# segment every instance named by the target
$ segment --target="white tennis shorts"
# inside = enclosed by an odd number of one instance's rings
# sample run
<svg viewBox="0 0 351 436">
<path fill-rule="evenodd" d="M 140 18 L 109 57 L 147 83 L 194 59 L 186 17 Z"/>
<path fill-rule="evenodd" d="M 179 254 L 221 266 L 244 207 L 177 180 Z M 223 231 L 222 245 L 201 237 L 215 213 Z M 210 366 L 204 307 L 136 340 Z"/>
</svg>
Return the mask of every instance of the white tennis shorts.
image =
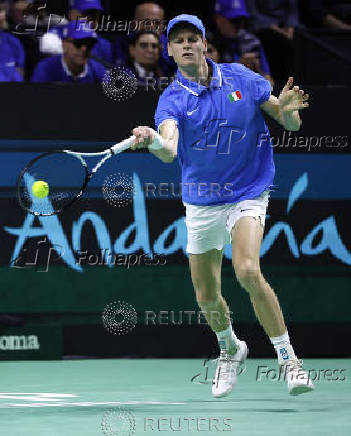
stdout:
<svg viewBox="0 0 351 436">
<path fill-rule="evenodd" d="M 201 254 L 213 249 L 222 250 L 226 244 L 231 243 L 231 231 L 237 221 L 242 217 L 248 216 L 260 220 L 261 225 L 264 226 L 269 197 L 269 190 L 265 190 L 258 198 L 248 200 L 244 200 L 237 203 L 227 204 L 216 206 L 206 206 L 192 205 L 185 203 L 186 211 L 186 222 L 188 237 L 187 252 L 191 254 Z"/>
</svg>

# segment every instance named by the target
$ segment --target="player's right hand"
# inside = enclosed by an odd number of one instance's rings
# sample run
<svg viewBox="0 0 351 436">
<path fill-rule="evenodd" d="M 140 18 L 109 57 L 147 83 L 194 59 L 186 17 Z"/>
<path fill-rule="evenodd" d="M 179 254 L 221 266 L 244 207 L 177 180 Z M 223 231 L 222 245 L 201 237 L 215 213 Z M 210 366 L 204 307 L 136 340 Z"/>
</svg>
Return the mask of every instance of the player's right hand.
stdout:
<svg viewBox="0 0 351 436">
<path fill-rule="evenodd" d="M 134 150 L 138 148 L 147 148 L 154 140 L 156 132 L 151 128 L 147 126 L 139 126 L 135 128 L 134 128 L 132 132 L 133 134 L 136 138 L 134 142 L 131 146 L 131 149 Z"/>
</svg>

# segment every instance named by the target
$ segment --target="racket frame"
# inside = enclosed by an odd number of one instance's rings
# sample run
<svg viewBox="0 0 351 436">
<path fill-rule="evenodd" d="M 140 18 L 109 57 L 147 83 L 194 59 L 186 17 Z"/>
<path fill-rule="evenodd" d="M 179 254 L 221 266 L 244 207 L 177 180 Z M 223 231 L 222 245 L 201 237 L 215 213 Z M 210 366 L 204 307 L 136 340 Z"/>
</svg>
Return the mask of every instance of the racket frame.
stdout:
<svg viewBox="0 0 351 436">
<path fill-rule="evenodd" d="M 110 158 L 115 155 L 120 153 L 129 148 L 135 139 L 134 135 L 121 142 L 101 152 L 91 153 L 87 152 L 85 153 L 77 152 L 70 150 L 56 150 L 45 152 L 34 158 L 30 161 L 27 164 L 21 171 L 17 179 L 16 193 L 19 204 L 24 210 L 36 216 L 50 216 L 59 214 L 65 209 L 69 207 L 77 200 L 82 197 L 83 194 L 86 190 L 89 182 L 98 169 Z M 49 213 L 42 213 L 30 209 L 23 204 L 20 194 L 22 184 L 21 183 L 26 172 L 35 162 L 44 157 L 55 153 L 65 153 L 75 157 L 80 161 L 85 172 L 85 178 L 80 190 L 76 196 L 61 208 Z M 87 164 L 83 156 L 92 157 L 104 156 L 89 173 Z"/>
</svg>

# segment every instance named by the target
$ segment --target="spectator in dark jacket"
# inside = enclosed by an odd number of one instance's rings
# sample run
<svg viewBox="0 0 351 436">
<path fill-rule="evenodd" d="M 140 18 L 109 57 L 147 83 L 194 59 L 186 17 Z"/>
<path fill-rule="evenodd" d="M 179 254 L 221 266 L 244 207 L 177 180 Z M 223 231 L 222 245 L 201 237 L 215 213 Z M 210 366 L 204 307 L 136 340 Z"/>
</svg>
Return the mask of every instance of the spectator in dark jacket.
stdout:
<svg viewBox="0 0 351 436">
<path fill-rule="evenodd" d="M 140 85 L 155 85 L 159 86 L 161 77 L 164 77 L 167 84 L 167 76 L 165 71 L 163 71 L 160 65 L 161 44 L 158 33 L 144 30 L 134 34 L 134 36 L 129 45 L 129 61 L 127 65 L 133 72 L 137 78 Z"/>
<path fill-rule="evenodd" d="M 351 0 L 307 0 L 305 7 L 307 11 L 308 19 L 310 25 L 316 27 L 326 27 L 330 29 L 351 30 Z"/>
<path fill-rule="evenodd" d="M 262 42 L 265 48 L 272 71 L 272 75 L 276 79 L 278 83 L 285 83 L 288 76 L 293 74 L 292 70 L 293 66 L 293 41 L 295 28 L 300 26 L 297 0 L 246 0 L 247 9 L 252 18 L 252 28 Z"/>
<path fill-rule="evenodd" d="M 98 83 L 102 81 L 106 69 L 99 62 L 89 59 L 91 51 L 97 39 L 96 33 L 87 25 L 86 21 L 73 21 L 64 29 L 63 38 L 63 54 L 46 58 L 39 62 L 34 71 L 32 78 L 32 82 L 56 82 L 79 83 Z"/>
<path fill-rule="evenodd" d="M 245 29 L 249 15 L 245 7 L 244 0 L 217 0 L 215 6 L 215 20 L 218 31 L 220 35 L 219 41 L 222 48 L 222 62 L 239 62 L 249 67 L 255 65 L 255 72 L 259 73 L 272 82 L 269 65 L 262 44 L 256 36 Z M 250 57 L 250 62 L 247 61 Z M 255 58 L 254 62 L 251 61 Z"/>
<path fill-rule="evenodd" d="M 25 53 L 23 47 L 21 43 L 17 38 L 7 31 L 7 15 L 8 7 L 6 2 L 0 0 L 0 64 L 2 71 L 2 77 L 14 77 L 18 75 L 13 72 L 15 68 L 22 77 L 25 64 Z M 10 69 L 6 75 L 5 71 L 6 69 Z"/>
<path fill-rule="evenodd" d="M 270 29 L 284 36 L 288 39 L 293 39 L 294 29 L 300 25 L 298 11 L 298 5 L 297 0 L 245 0 L 248 12 L 252 15 L 252 27 L 255 32 L 265 29 Z"/>
<path fill-rule="evenodd" d="M 162 6 L 155 0 L 145 0 L 136 5 L 134 16 L 134 23 L 137 31 L 147 30 L 151 30 L 159 35 L 161 45 L 160 64 L 163 71 L 167 71 L 170 74 L 176 71 L 176 66 L 172 58 L 169 57 L 167 51 L 167 39 L 164 31 L 166 30 L 165 19 L 165 12 Z M 128 62 L 129 43 L 133 40 L 135 32 L 128 32 L 130 33 L 119 36 L 115 45 L 115 64 L 123 66 Z"/>
</svg>

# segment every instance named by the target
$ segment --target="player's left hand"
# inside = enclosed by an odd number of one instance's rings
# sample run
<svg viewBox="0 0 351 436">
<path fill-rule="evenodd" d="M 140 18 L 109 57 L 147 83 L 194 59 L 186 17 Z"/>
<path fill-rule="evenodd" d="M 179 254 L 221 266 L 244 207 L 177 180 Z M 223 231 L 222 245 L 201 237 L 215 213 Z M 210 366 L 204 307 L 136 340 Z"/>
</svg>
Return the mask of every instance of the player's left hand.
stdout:
<svg viewBox="0 0 351 436">
<path fill-rule="evenodd" d="M 294 78 L 290 76 L 287 82 L 280 94 L 278 99 L 279 101 L 280 108 L 282 112 L 287 112 L 298 111 L 309 107 L 308 101 L 309 95 L 304 92 L 299 86 L 293 86 Z"/>
</svg>

